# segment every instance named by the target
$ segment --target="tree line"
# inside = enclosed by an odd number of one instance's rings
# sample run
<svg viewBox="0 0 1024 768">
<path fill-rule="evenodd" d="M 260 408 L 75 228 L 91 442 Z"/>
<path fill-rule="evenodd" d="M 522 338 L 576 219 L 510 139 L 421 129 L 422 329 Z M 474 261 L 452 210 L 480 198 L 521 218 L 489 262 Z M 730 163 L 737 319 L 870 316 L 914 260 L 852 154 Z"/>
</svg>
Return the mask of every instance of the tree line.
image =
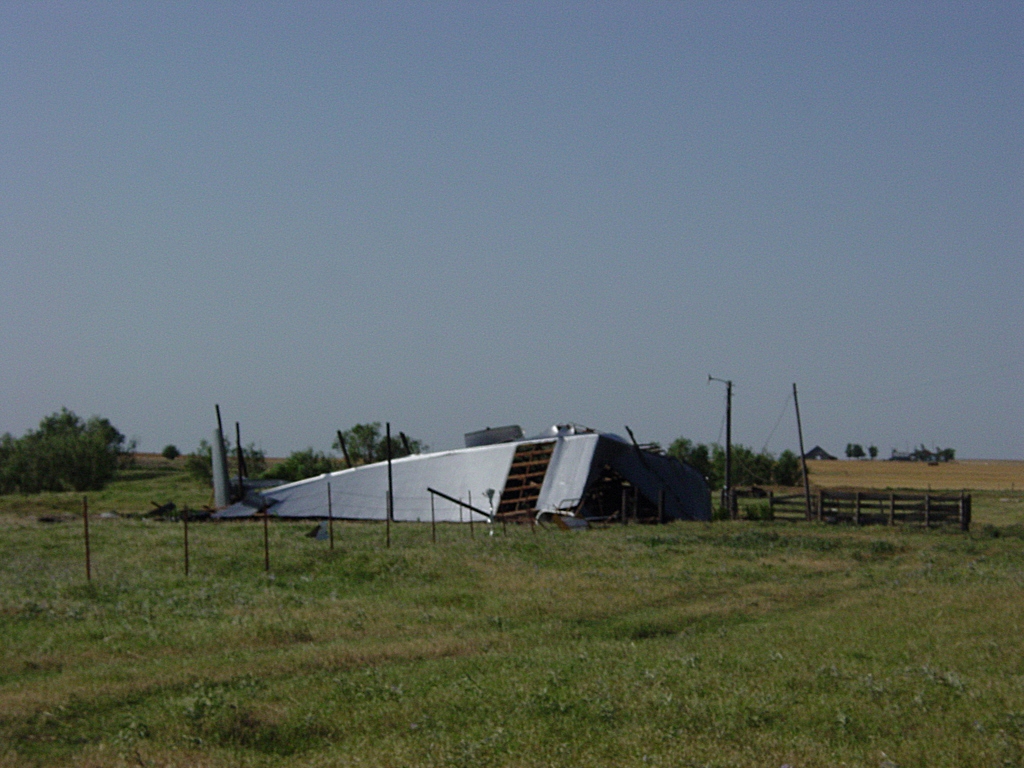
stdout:
<svg viewBox="0 0 1024 768">
<path fill-rule="evenodd" d="M 931 462 L 936 461 L 943 462 L 955 460 L 955 449 L 935 447 L 934 451 L 930 450 L 922 443 L 919 447 L 908 453 L 900 455 L 893 451 L 893 458 L 901 457 L 909 460 Z M 845 450 L 846 457 L 852 459 L 859 459 L 868 456 L 873 460 L 877 458 L 879 451 L 875 445 L 869 445 L 866 455 L 862 444 L 848 443 Z"/>
<path fill-rule="evenodd" d="M 95 415 L 86 421 L 65 407 L 41 420 L 38 430 L 29 430 L 19 439 L 7 433 L 0 437 L 0 493 L 25 493 L 99 490 L 134 459 L 135 443 L 130 441 L 106 419 Z M 273 466 L 268 466 L 264 452 L 251 443 L 241 449 L 247 477 L 290 482 L 338 470 L 383 461 L 388 457 L 388 442 L 379 422 L 357 424 L 340 433 L 345 445 L 336 438 L 330 449 L 348 456 L 348 460 L 310 447 L 293 453 Z M 790 486 L 801 482 L 799 458 L 787 449 L 777 457 L 766 451 L 757 452 L 739 443 L 732 448 L 734 485 L 772 484 Z M 667 454 L 696 468 L 706 479 L 713 490 L 722 487 L 725 471 L 725 448 L 717 443 L 707 445 L 681 437 L 668 447 Z M 212 482 L 212 445 L 203 439 L 196 450 L 184 457 L 186 470 L 203 483 Z M 394 459 L 429 450 L 420 440 L 391 435 L 390 454 Z M 237 453 L 225 442 L 230 474 L 239 474 Z M 162 455 L 173 460 L 179 454 L 174 446 L 167 446 Z"/>
<path fill-rule="evenodd" d="M 748 446 L 732 444 L 732 474 L 733 486 L 769 485 L 796 486 L 802 482 L 800 462 L 798 455 L 788 449 L 781 452 L 778 457 L 766 451 L 756 452 Z M 709 444 L 695 443 L 681 436 L 668 447 L 667 454 L 693 467 L 705 477 L 713 491 L 723 487 L 725 475 L 725 448 L 717 443 Z"/>
<path fill-rule="evenodd" d="M 793 451 L 784 450 L 777 457 L 766 451 L 758 453 L 747 446 L 736 444 L 732 446 L 733 485 L 767 485 L 794 486 L 802 483 L 799 458 Z M 265 455 L 251 444 L 243 448 L 243 459 L 250 477 L 262 479 L 275 479 L 291 482 L 347 468 L 345 459 L 311 448 L 293 452 L 283 461 L 267 469 Z M 705 477 L 713 490 L 722 487 L 725 471 L 725 448 L 717 444 L 696 444 L 681 436 L 667 449 L 667 454 L 694 467 Z M 380 422 L 355 425 L 341 433 L 352 467 L 387 460 L 387 437 L 382 434 Z M 204 439 L 198 451 L 186 456 L 186 466 L 199 480 L 209 483 L 212 477 L 212 449 Z M 391 436 L 391 456 L 397 458 L 428 450 L 428 446 L 415 439 Z M 231 475 L 238 475 L 236 453 L 225 446 Z M 340 441 L 336 439 L 330 448 L 334 451 L 343 453 Z"/>
<path fill-rule="evenodd" d="M 65 407 L 41 420 L 38 429 L 31 429 L 18 439 L 7 433 L 0 436 L 0 494 L 102 490 L 115 477 L 118 470 L 132 465 L 136 446 L 105 418 L 94 416 L 86 420 Z M 386 460 L 388 453 L 388 442 L 379 422 L 355 425 L 342 433 L 349 461 L 311 448 L 293 452 L 282 462 L 269 467 L 264 452 L 251 443 L 241 449 L 247 477 L 293 481 L 345 468 Z M 212 483 L 212 444 L 202 439 L 198 448 L 185 457 L 185 469 L 202 483 Z M 428 449 L 422 441 L 401 436 L 391 436 L 391 457 L 397 458 Z M 238 475 L 238 454 L 225 442 L 224 447 L 231 475 Z M 171 462 L 180 455 L 175 445 L 167 445 L 161 454 Z M 335 439 L 332 449 L 342 452 L 340 440 Z"/>
</svg>

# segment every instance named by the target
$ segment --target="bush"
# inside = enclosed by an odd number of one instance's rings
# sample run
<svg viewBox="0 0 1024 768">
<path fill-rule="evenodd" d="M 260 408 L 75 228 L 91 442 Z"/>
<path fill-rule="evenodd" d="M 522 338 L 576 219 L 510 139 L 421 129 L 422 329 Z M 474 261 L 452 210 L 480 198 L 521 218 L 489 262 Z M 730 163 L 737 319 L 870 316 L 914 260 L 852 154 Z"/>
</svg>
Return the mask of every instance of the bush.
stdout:
<svg viewBox="0 0 1024 768">
<path fill-rule="evenodd" d="M 745 509 L 745 516 L 747 520 L 764 521 L 771 521 L 774 519 L 772 507 L 768 502 L 759 502 L 749 505 Z"/>
<path fill-rule="evenodd" d="M 340 468 L 333 459 L 310 447 L 303 451 L 293 452 L 286 460 L 266 471 L 262 474 L 262 478 L 283 480 L 291 482 L 335 471 Z"/>
<path fill-rule="evenodd" d="M 205 484 L 212 484 L 212 446 L 205 440 L 201 440 L 198 449 L 186 456 L 185 466 L 186 470 L 190 474 L 197 480 Z"/>
<path fill-rule="evenodd" d="M 163 451 L 161 453 L 162 456 L 169 461 L 172 461 L 178 457 L 180 453 L 176 447 L 172 444 L 164 447 Z"/>
<path fill-rule="evenodd" d="M 212 484 L 212 445 L 205 440 L 201 440 L 197 450 L 186 456 L 185 465 L 186 470 L 197 480 L 206 484 Z M 243 456 L 246 467 L 246 477 L 259 477 L 264 471 L 266 466 L 265 453 L 257 448 L 253 442 L 243 448 Z M 227 460 L 229 476 L 237 476 L 238 472 L 236 451 L 231 450 L 225 442 L 224 449 Z"/>
<path fill-rule="evenodd" d="M 86 422 L 65 407 L 40 421 L 39 430 L 30 430 L 21 438 L 15 439 L 9 433 L 0 438 L 0 493 L 25 493 L 100 490 L 114 477 L 118 468 L 133 457 L 134 442 L 126 443 L 125 437 L 106 419 L 95 415 Z"/>
</svg>

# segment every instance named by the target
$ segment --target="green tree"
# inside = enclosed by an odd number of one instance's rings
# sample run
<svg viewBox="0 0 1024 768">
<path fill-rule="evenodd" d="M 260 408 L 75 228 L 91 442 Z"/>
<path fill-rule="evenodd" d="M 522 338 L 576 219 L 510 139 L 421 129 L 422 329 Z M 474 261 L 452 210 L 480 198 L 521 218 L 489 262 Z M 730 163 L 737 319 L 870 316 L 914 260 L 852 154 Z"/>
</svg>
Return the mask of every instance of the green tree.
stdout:
<svg viewBox="0 0 1024 768">
<path fill-rule="evenodd" d="M 856 444 L 848 443 L 845 451 L 847 458 L 862 458 L 866 455 L 861 444 Z"/>
<path fill-rule="evenodd" d="M 709 446 L 702 444 L 694 444 L 691 440 L 680 437 L 668 447 L 667 454 L 693 467 L 705 478 L 712 489 L 720 488 L 721 478 L 714 464 Z"/>
<path fill-rule="evenodd" d="M 129 441 L 105 418 L 94 416 L 86 421 L 65 407 L 41 420 L 38 430 L 29 430 L 22 438 L 16 439 L 7 433 L 0 440 L 0 492 L 82 491 L 102 489 L 114 476 L 119 468 L 134 456 L 135 443 Z"/>
<path fill-rule="evenodd" d="M 212 483 L 212 446 L 205 439 L 201 439 L 197 450 L 191 453 L 186 456 L 185 465 L 186 471 L 190 474 L 197 480 L 208 485 Z"/>
<path fill-rule="evenodd" d="M 733 486 L 777 484 L 782 485 L 798 485 L 801 480 L 799 457 L 791 450 L 784 450 L 776 460 L 772 454 L 766 451 L 756 453 L 749 447 L 736 443 L 732 448 Z M 673 442 L 667 450 L 667 454 L 694 467 L 704 476 L 712 490 L 720 489 L 724 483 L 725 471 L 725 448 L 716 443 L 710 445 L 696 444 L 686 438 L 680 437 Z"/>
<path fill-rule="evenodd" d="M 800 484 L 801 478 L 800 465 L 798 456 L 792 451 L 787 449 L 781 452 L 775 463 L 773 471 L 773 476 L 775 484 L 782 486 L 795 486 Z"/>
<path fill-rule="evenodd" d="M 178 457 L 180 453 L 175 445 L 171 444 L 165 446 L 161 454 L 163 457 L 169 461 L 172 461 Z"/>
<path fill-rule="evenodd" d="M 335 471 L 340 468 L 334 459 L 310 447 L 306 450 L 293 452 L 288 458 L 263 473 L 262 477 L 266 479 L 276 479 L 291 482 Z"/>
<path fill-rule="evenodd" d="M 876 445 L 871 445 L 868 449 L 868 453 L 871 459 L 873 460 L 877 458 L 879 451 Z"/>
<path fill-rule="evenodd" d="M 752 448 L 739 444 L 733 444 L 732 449 L 733 481 L 734 486 L 762 485 L 771 483 L 774 466 L 774 457 L 768 452 L 755 453 Z M 724 475 L 724 450 L 722 450 L 722 457 L 723 477 Z"/>
<path fill-rule="evenodd" d="M 342 433 L 344 438 L 349 457 L 354 465 L 368 464 L 386 460 L 388 454 L 386 436 L 381 434 L 381 422 L 375 422 L 364 424 L 357 424 Z M 393 459 L 425 451 L 428 447 L 419 440 L 408 438 L 409 450 L 407 450 L 400 437 L 393 433 L 391 437 L 391 454 Z M 332 450 L 341 451 L 341 443 L 336 439 L 332 445 Z"/>
<path fill-rule="evenodd" d="M 262 475 L 267 469 L 265 452 L 257 448 L 255 443 L 251 442 L 243 447 L 242 451 L 248 477 L 256 477 Z M 228 469 L 237 474 L 237 452 L 234 452 Z"/>
<path fill-rule="evenodd" d="M 922 461 L 932 461 L 935 455 L 922 443 L 919 447 L 912 451 L 911 455 L 915 460 Z"/>
</svg>

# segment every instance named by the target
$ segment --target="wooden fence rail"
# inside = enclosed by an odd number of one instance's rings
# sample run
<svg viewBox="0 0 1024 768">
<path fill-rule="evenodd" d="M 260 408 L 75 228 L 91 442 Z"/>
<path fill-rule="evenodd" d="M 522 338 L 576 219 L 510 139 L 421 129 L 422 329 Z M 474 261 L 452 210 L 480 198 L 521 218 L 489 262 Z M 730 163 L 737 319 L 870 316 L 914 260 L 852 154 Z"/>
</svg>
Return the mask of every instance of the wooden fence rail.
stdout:
<svg viewBox="0 0 1024 768">
<path fill-rule="evenodd" d="M 971 519 L 971 495 L 966 493 L 950 494 L 891 492 L 849 489 L 827 489 L 819 488 L 812 496 L 811 514 L 808 518 L 805 495 L 801 494 L 781 495 L 759 489 L 735 489 L 736 498 L 759 499 L 767 503 L 768 517 L 774 520 L 814 520 L 832 522 L 849 522 L 856 525 L 873 524 L 920 524 L 926 527 L 952 523 L 958 524 L 961 530 L 969 530 Z"/>
</svg>

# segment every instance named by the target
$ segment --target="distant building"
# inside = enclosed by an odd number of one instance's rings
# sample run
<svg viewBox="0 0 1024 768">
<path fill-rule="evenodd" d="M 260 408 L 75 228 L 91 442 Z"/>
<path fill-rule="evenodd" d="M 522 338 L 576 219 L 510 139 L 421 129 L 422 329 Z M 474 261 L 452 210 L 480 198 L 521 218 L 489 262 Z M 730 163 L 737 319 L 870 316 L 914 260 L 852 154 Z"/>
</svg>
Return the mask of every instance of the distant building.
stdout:
<svg viewBox="0 0 1024 768">
<path fill-rule="evenodd" d="M 819 446 L 815 446 L 803 456 L 808 460 L 836 460 L 837 458 L 829 453 Z"/>
<path fill-rule="evenodd" d="M 925 462 L 929 464 L 937 464 L 955 460 L 955 450 L 951 448 L 940 449 L 936 447 L 935 451 L 928 450 L 923 444 L 920 447 L 909 452 L 901 452 L 893 449 L 889 461 L 912 461 Z"/>
</svg>

